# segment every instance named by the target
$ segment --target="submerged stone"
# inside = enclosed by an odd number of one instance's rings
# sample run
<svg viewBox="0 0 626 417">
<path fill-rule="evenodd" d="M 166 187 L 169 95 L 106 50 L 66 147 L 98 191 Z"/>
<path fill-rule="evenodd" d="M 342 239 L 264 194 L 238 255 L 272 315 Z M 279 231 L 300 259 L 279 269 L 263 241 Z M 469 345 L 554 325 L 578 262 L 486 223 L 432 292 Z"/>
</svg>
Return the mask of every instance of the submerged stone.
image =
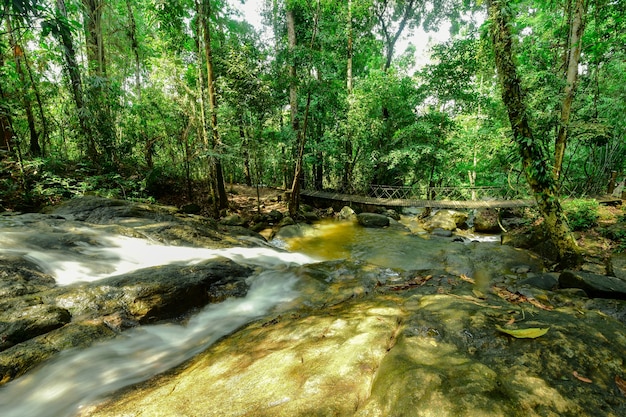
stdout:
<svg viewBox="0 0 626 417">
<path fill-rule="evenodd" d="M 388 227 L 390 223 L 389 218 L 385 215 L 373 213 L 361 213 L 356 216 L 359 224 L 365 227 L 378 228 Z"/>
</svg>

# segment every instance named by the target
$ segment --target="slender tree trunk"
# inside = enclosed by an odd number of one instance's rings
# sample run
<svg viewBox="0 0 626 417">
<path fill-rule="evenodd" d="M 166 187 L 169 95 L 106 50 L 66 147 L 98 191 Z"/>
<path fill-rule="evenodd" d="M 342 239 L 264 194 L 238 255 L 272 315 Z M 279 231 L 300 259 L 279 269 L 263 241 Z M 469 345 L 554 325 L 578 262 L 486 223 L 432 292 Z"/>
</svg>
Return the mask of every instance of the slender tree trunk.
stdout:
<svg viewBox="0 0 626 417">
<path fill-rule="evenodd" d="M 98 154 L 85 107 L 83 88 L 79 66 L 76 57 L 76 53 L 68 22 L 68 18 L 64 0 L 56 0 L 56 7 L 58 31 L 57 35 L 63 49 L 63 53 L 66 70 L 70 81 L 70 87 L 73 99 L 76 106 L 81 132 L 85 140 L 87 153 L 92 160 L 96 159 Z"/>
<path fill-rule="evenodd" d="M 30 84 L 34 92 L 37 103 L 39 114 L 41 120 L 42 130 L 42 141 L 41 154 L 45 155 L 46 151 L 44 146 L 49 143 L 49 131 L 47 118 L 43 107 L 43 103 L 39 89 L 37 84 L 34 79 L 31 67 L 29 63 L 27 55 L 24 55 L 24 63 L 30 80 Z"/>
<path fill-rule="evenodd" d="M 242 145 L 243 158 L 244 170 L 244 179 L 247 186 L 252 186 L 252 179 L 250 167 L 250 150 L 249 148 L 250 144 L 247 136 L 245 132 L 245 129 L 243 117 L 242 115 L 239 119 L 239 133 Z"/>
<path fill-rule="evenodd" d="M 201 22 L 204 39 L 204 48 L 207 71 L 207 86 L 209 98 L 209 109 L 212 132 L 212 145 L 214 154 L 211 158 L 212 162 L 213 182 L 217 191 L 217 209 L 223 209 L 228 207 L 228 201 L 224 182 L 223 171 L 220 156 L 222 145 L 218 129 L 218 123 L 217 112 L 218 108 L 217 97 L 215 89 L 215 79 L 213 66 L 212 49 L 210 33 L 208 21 L 211 15 L 210 0 L 204 0 L 203 12 L 201 15 Z"/>
<path fill-rule="evenodd" d="M 87 59 L 89 66 L 89 73 L 93 76 L 106 77 L 106 66 L 102 27 L 102 18 L 105 0 L 83 0 L 84 12 Z"/>
<path fill-rule="evenodd" d="M 348 11 L 347 34 L 347 81 L 346 85 L 348 97 L 348 103 L 350 103 L 350 98 L 353 91 L 353 36 L 352 13 L 352 0 L 348 0 Z M 341 187 L 341 191 L 346 192 L 352 192 L 352 177 L 353 167 L 351 163 L 353 151 L 353 147 L 350 128 L 346 132 L 345 144 L 344 148 L 345 152 L 343 175 Z"/>
<path fill-rule="evenodd" d="M 39 134 L 36 129 L 29 89 L 29 83 L 27 82 L 23 67 L 24 52 L 21 46 L 16 42 L 10 18 L 7 18 L 7 29 L 9 36 L 9 40 L 14 54 L 14 58 L 16 67 L 16 71 L 20 80 L 22 101 L 27 118 L 27 123 L 29 128 L 30 146 L 30 153 L 34 156 L 41 156 L 41 148 L 39 142 Z"/>
<path fill-rule="evenodd" d="M 295 25 L 295 18 L 293 9 L 286 9 L 286 20 L 288 36 L 288 44 L 290 60 L 289 69 L 289 97 L 291 124 L 295 136 L 300 143 L 299 120 L 298 116 L 297 83 L 297 73 L 295 59 L 295 51 L 297 44 Z M 302 169 L 299 159 L 299 151 L 298 151 L 292 184 L 290 192 L 289 207 L 290 216 L 294 217 L 299 209 L 300 195 L 299 197 L 300 187 L 300 176 Z"/>
<path fill-rule="evenodd" d="M 571 234 L 559 200 L 555 193 L 555 182 L 552 171 L 548 167 L 547 161 L 537 141 L 534 139 L 521 86 L 521 81 L 513 58 L 512 41 L 505 1 L 501 0 L 488 0 L 487 4 L 491 26 L 491 33 L 493 42 L 497 68 L 502 87 L 502 98 L 507 110 L 513 133 L 513 137 L 519 148 L 526 178 L 532 190 L 540 212 L 544 219 L 544 224 L 551 241 L 555 246 L 560 267 L 571 266 L 580 262 L 581 258 L 577 244 Z"/>
<path fill-rule="evenodd" d="M 12 126 L 9 106 L 4 104 L 8 102 L 2 83 L 0 83 L 0 104 L 0 150 L 11 152 L 12 150 L 13 131 Z M 0 70 L 4 65 L 4 55 L 0 49 Z M 0 153 L 1 157 L 4 153 Z M 0 22 L 0 28 L 1 26 L 1 20 Z"/>
<path fill-rule="evenodd" d="M 304 124 L 301 131 L 297 125 L 297 116 L 295 119 L 292 112 L 292 123 L 296 132 L 298 148 L 294 177 L 291 189 L 291 197 L 289 203 L 289 212 L 292 217 L 298 212 L 300 205 L 300 190 L 302 185 L 304 169 L 303 171 L 304 154 L 306 139 L 306 133 L 311 101 L 311 89 L 309 88 L 305 110 Z M 289 44 L 292 53 L 296 46 L 295 23 L 293 14 L 293 10 L 288 10 L 287 15 Z M 310 48 L 312 51 L 317 33 L 318 22 L 320 10 L 320 1 L 317 0 L 317 10 L 315 16 L 313 29 L 310 42 Z M 293 91 L 293 100 L 297 107 L 296 92 L 296 86 L 292 83 Z M 293 75 L 292 82 L 295 83 L 295 63 L 290 68 L 290 73 L 293 67 Z"/>
<path fill-rule="evenodd" d="M 568 49 L 566 57 L 566 83 L 564 89 L 564 95 L 561 107 L 561 114 L 560 121 L 555 142 L 555 152 L 554 173 L 557 183 L 560 179 L 562 171 L 564 157 L 568 139 L 568 133 L 571 115 L 571 108 L 576 90 L 578 75 L 578 68 L 581 54 L 582 38 L 585 27 L 585 16 L 587 12 L 587 0 L 575 0 L 575 8 L 570 27 L 567 45 Z"/>
<path fill-rule="evenodd" d="M 137 38 L 137 28 L 132 7 L 131 0 L 126 0 L 126 4 L 129 18 L 130 25 L 129 30 L 129 38 L 131 42 L 131 46 L 133 53 L 135 61 L 135 84 L 136 94 L 139 101 L 141 100 L 142 91 L 141 80 L 141 63 L 139 51 L 139 42 Z"/>
<path fill-rule="evenodd" d="M 109 97 L 103 29 L 103 14 L 106 0 L 82 0 L 84 9 L 86 51 L 88 67 L 88 72 L 93 81 L 88 90 L 88 104 L 94 128 L 91 132 L 95 134 L 95 140 L 107 162 L 115 161 L 115 132 L 113 126 Z M 100 162 L 97 158 L 96 162 Z"/>
<path fill-rule="evenodd" d="M 299 128 L 297 92 L 298 85 L 297 84 L 297 73 L 295 59 L 295 51 L 297 44 L 295 25 L 295 18 L 293 10 L 291 9 L 286 11 L 286 19 L 287 25 L 289 50 L 291 62 L 289 66 L 289 98 L 291 121 L 292 128 L 296 136 L 297 136 Z"/>
</svg>

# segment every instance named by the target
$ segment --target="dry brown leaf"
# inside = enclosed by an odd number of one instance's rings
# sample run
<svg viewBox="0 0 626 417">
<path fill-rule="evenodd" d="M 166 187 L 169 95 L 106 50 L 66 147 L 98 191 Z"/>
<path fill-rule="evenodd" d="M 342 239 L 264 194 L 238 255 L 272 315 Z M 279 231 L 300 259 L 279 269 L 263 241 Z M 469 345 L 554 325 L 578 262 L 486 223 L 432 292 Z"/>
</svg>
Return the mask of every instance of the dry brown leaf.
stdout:
<svg viewBox="0 0 626 417">
<path fill-rule="evenodd" d="M 590 379 L 585 377 L 578 374 L 577 371 L 573 371 L 572 374 L 575 378 L 583 382 L 587 383 L 591 383 L 594 382 Z"/>
<path fill-rule="evenodd" d="M 475 284 L 475 280 L 471 278 L 464 274 L 462 274 L 458 277 L 462 280 L 468 282 L 472 284 Z"/>
<path fill-rule="evenodd" d="M 622 395 L 626 396 L 626 380 L 623 379 L 617 375 L 615 377 L 615 382 L 619 390 L 622 394 Z"/>
</svg>

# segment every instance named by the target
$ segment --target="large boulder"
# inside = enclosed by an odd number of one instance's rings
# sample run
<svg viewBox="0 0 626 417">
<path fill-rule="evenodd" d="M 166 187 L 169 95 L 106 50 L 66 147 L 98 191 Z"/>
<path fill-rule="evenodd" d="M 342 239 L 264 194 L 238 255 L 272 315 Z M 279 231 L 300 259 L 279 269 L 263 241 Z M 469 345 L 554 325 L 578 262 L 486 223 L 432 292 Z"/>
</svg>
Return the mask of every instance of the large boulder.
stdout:
<svg viewBox="0 0 626 417">
<path fill-rule="evenodd" d="M 0 384 L 20 375 L 65 347 L 85 346 L 102 337 L 109 337 L 111 333 L 139 324 L 180 317 L 207 304 L 220 302 L 231 297 L 243 297 L 249 288 L 245 280 L 253 271 L 222 257 L 191 266 L 170 265 L 144 269 L 92 282 L 54 288 L 37 294 L 36 298 L 2 300 L 0 318 L 0 350 L 4 350 L 0 355 Z M 83 336 L 77 337 L 78 329 L 86 329 Z"/>
<path fill-rule="evenodd" d="M 247 290 L 245 280 L 253 271 L 249 268 L 241 266 L 228 259 L 221 258 L 214 260 L 210 260 L 191 266 L 168 265 L 138 270 L 124 275 L 116 276 L 89 283 L 82 283 L 60 288 L 41 295 L 42 299 L 67 309 L 75 316 L 101 316 L 113 314 L 119 311 L 127 312 L 135 320 L 141 324 L 176 317 L 195 308 L 201 307 L 211 302 L 219 302 L 229 297 L 244 296 Z"/>
<path fill-rule="evenodd" d="M 426 230 L 431 232 L 436 229 L 441 229 L 451 231 L 463 226 L 468 219 L 468 214 L 452 210 L 439 210 L 425 220 L 423 227 Z"/>
<path fill-rule="evenodd" d="M 390 222 L 388 217 L 384 215 L 380 214 L 372 213 L 361 213 L 357 215 L 357 220 L 359 224 L 365 227 L 374 228 L 381 228 L 389 226 Z"/>
<path fill-rule="evenodd" d="M 337 219 L 342 220 L 356 220 L 356 214 L 354 210 L 350 207 L 346 206 L 344 206 L 337 215 Z"/>
<path fill-rule="evenodd" d="M 473 227 L 475 232 L 484 233 L 497 233 L 501 231 L 499 223 L 499 214 L 497 210 L 489 208 L 476 210 L 473 223 Z"/>
<path fill-rule="evenodd" d="M 588 296 L 596 298 L 604 298 L 626 300 L 626 280 L 614 277 L 577 271 L 563 271 L 559 277 L 559 288 L 573 288 L 582 289 Z"/>
</svg>

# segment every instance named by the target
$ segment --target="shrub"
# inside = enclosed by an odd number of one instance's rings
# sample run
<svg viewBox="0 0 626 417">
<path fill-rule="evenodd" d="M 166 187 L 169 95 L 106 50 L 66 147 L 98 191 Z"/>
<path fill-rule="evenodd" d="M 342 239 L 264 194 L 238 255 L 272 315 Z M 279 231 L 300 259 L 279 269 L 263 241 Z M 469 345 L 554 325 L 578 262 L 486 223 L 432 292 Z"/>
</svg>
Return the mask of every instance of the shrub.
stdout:
<svg viewBox="0 0 626 417">
<path fill-rule="evenodd" d="M 574 199 L 576 200 L 566 201 L 563 205 L 564 211 L 567 217 L 572 230 L 579 231 L 589 229 L 598 225 L 599 214 L 598 210 L 599 208 L 599 204 L 596 200 Z"/>
</svg>

